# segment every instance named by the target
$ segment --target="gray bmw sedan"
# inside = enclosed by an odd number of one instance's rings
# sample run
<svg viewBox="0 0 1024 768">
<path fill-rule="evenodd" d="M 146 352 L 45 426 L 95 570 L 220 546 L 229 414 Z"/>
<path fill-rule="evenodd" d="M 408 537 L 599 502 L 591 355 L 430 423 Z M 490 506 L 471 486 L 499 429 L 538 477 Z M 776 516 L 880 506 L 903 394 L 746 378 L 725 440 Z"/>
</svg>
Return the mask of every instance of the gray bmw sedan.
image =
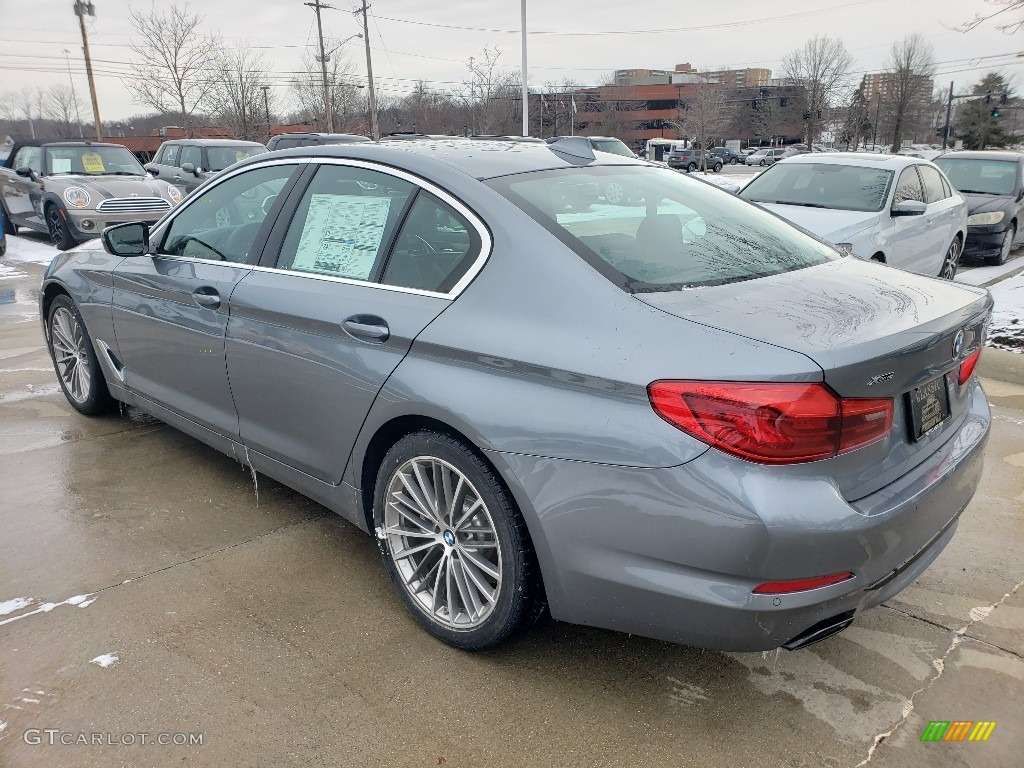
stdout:
<svg viewBox="0 0 1024 768">
<path fill-rule="evenodd" d="M 210 180 L 156 225 L 126 224 L 54 259 L 42 280 L 41 313 L 56 372 L 70 405 L 90 416 L 130 403 L 321 503 L 372 535 L 399 598 L 425 630 L 461 649 L 483 649 L 503 641 L 548 608 L 553 618 L 720 650 L 796 649 L 824 639 L 909 585 L 946 547 L 979 481 L 991 415 L 975 371 L 992 305 L 988 292 L 849 258 L 749 202 L 664 168 L 594 150 L 582 139 L 550 143 L 427 140 L 302 148 L 259 155 Z M 607 200 L 610 186 L 628 193 Z"/>
</svg>

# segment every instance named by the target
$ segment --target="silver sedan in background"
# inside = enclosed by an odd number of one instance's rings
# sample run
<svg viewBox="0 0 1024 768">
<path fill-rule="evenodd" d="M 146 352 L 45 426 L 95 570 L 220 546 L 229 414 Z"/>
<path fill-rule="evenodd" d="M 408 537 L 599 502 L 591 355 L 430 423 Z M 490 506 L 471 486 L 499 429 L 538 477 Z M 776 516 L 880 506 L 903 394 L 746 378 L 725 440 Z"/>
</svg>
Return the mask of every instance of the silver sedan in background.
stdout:
<svg viewBox="0 0 1024 768">
<path fill-rule="evenodd" d="M 106 230 L 103 241 L 57 256 L 44 275 L 40 301 L 47 343 L 68 402 L 85 415 L 104 413 L 120 402 L 136 406 L 324 504 L 372 536 L 394 588 L 413 617 L 433 635 L 461 649 L 487 649 L 528 625 L 547 605 L 553 618 L 705 647 L 737 650 L 796 649 L 825 638 L 912 583 L 948 543 L 978 483 L 990 415 L 974 371 L 992 304 L 987 292 L 851 259 L 749 202 L 666 169 L 594 150 L 582 139 L 547 144 L 421 140 L 296 149 L 253 157 L 212 180 L 154 227 L 126 224 Z M 599 193 L 613 182 L 631 190 L 628 199 L 610 202 Z M 256 201 L 254 219 L 231 216 L 240 201 Z"/>
</svg>

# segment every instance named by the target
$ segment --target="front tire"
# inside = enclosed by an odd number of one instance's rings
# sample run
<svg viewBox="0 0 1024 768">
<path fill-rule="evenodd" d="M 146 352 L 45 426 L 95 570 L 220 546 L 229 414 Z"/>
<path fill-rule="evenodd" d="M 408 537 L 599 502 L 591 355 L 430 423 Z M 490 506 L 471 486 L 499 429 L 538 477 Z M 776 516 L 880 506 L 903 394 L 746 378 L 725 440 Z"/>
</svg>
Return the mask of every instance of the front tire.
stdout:
<svg viewBox="0 0 1024 768">
<path fill-rule="evenodd" d="M 1016 223 L 1012 223 L 1004 234 L 999 256 L 986 258 L 986 263 L 990 265 L 997 266 L 1003 265 L 1009 260 L 1017 230 Z"/>
<path fill-rule="evenodd" d="M 67 400 L 76 410 L 86 415 L 100 415 L 113 409 L 116 402 L 110 395 L 90 337 L 77 307 L 67 295 L 61 295 L 54 299 L 50 306 L 47 322 L 47 344 L 58 380 Z"/>
<path fill-rule="evenodd" d="M 953 280 L 957 272 L 961 250 L 961 242 L 958 235 L 952 241 L 944 258 L 942 267 L 939 274 L 940 278 L 949 280 Z"/>
<path fill-rule="evenodd" d="M 722 170 L 723 166 L 722 162 L 718 162 L 713 165 L 712 171 L 716 173 L 720 172 Z"/>
<path fill-rule="evenodd" d="M 47 207 L 46 218 L 48 230 L 50 235 L 51 241 L 55 247 L 62 251 L 68 250 L 77 244 L 71 234 L 66 221 L 59 207 L 54 203 Z"/>
<path fill-rule="evenodd" d="M 762 159 L 761 159 L 758 165 L 762 167 L 766 165 L 766 160 Z"/>
<path fill-rule="evenodd" d="M 465 650 L 482 650 L 500 644 L 538 615 L 544 603 L 535 556 L 521 512 L 493 470 L 467 446 L 449 436 L 431 431 L 421 431 L 403 437 L 387 453 L 377 474 L 374 499 L 374 525 L 380 552 L 396 593 L 417 622 L 431 634 L 450 645 Z"/>
</svg>

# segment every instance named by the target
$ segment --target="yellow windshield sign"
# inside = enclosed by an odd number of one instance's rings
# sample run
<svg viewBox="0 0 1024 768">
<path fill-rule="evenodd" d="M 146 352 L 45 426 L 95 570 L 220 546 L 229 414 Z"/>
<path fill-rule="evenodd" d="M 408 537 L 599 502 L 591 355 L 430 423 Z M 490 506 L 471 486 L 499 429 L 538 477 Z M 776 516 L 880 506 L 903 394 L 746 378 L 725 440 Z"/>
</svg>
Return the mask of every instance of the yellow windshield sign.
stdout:
<svg viewBox="0 0 1024 768">
<path fill-rule="evenodd" d="M 83 169 L 87 173 L 105 173 L 105 167 L 102 158 L 98 153 L 92 152 L 86 152 L 81 157 Z"/>
</svg>

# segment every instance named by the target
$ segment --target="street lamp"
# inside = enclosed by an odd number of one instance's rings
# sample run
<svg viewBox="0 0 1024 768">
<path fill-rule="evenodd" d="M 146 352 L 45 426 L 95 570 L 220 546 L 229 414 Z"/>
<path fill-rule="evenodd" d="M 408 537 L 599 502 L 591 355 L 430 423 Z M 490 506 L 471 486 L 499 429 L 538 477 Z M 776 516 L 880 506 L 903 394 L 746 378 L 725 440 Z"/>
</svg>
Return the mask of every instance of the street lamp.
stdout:
<svg viewBox="0 0 1024 768">
<path fill-rule="evenodd" d="M 74 81 L 71 70 L 69 57 L 70 51 L 66 48 L 62 50 L 65 54 L 74 106 L 80 134 L 80 138 L 84 138 L 84 133 L 75 88 Z"/>
<path fill-rule="evenodd" d="M 352 40 L 358 38 L 363 38 L 363 33 L 356 33 L 343 40 L 329 52 L 324 52 L 322 56 L 318 56 L 314 54 L 314 59 L 319 63 L 321 63 L 324 75 L 324 88 L 325 108 L 329 133 L 334 131 L 333 114 L 333 105 L 331 95 L 331 91 L 328 87 L 327 72 L 327 64 L 330 60 L 332 54 L 339 50 L 343 45 Z"/>
</svg>

